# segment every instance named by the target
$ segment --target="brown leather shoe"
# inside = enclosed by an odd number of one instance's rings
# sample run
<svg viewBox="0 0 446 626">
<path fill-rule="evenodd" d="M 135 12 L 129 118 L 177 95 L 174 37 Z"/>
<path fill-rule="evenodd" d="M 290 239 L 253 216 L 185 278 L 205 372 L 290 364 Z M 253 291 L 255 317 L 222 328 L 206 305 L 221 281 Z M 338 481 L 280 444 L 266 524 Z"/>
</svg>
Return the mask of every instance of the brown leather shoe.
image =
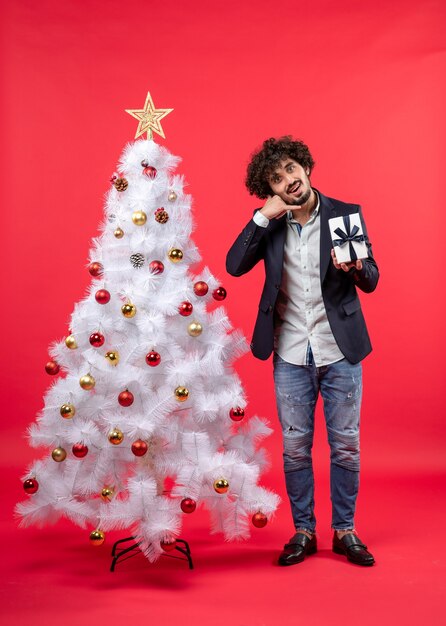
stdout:
<svg viewBox="0 0 446 626">
<path fill-rule="evenodd" d="M 374 564 L 375 560 L 372 554 L 367 551 L 367 546 L 363 544 L 359 537 L 352 533 L 346 533 L 340 540 L 338 537 L 335 531 L 333 538 L 333 553 L 345 555 L 349 561 L 355 564 L 363 566 L 370 566 Z"/>
<path fill-rule="evenodd" d="M 297 532 L 292 538 L 289 543 L 285 544 L 283 552 L 279 555 L 278 564 L 284 566 L 296 564 L 302 562 L 308 554 L 309 555 L 314 554 L 317 550 L 317 544 L 316 535 L 313 535 L 311 539 L 304 533 Z"/>
</svg>

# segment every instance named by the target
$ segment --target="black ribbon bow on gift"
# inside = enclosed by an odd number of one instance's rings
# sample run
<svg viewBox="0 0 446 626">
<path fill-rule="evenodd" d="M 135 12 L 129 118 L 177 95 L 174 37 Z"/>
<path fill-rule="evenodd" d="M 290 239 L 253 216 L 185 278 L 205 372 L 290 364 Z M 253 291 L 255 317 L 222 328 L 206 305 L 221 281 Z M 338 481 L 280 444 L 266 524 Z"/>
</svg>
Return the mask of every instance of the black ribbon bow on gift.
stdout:
<svg viewBox="0 0 446 626">
<path fill-rule="evenodd" d="M 351 261 L 357 261 L 357 256 L 353 246 L 353 242 L 361 243 L 365 241 L 365 238 L 363 234 L 357 235 L 360 229 L 356 224 L 351 229 L 350 220 L 350 215 L 345 215 L 347 216 L 342 216 L 344 224 L 345 232 L 339 227 L 335 229 L 334 233 L 340 238 L 333 240 L 333 245 L 336 246 L 342 247 L 348 244 L 349 248 Z"/>
</svg>

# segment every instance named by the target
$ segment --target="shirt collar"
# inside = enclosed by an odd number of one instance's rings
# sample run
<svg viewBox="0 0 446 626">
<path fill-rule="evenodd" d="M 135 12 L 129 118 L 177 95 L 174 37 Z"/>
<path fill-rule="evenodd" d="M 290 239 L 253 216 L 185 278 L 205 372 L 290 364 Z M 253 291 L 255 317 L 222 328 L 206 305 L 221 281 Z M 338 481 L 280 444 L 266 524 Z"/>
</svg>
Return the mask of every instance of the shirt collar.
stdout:
<svg viewBox="0 0 446 626">
<path fill-rule="evenodd" d="M 320 206 L 320 197 L 318 192 L 314 189 L 313 190 L 316 196 L 317 200 L 316 206 L 310 217 L 309 221 L 307 223 L 315 220 L 319 212 Z M 293 217 L 292 211 L 288 209 L 287 214 L 287 222 L 295 224 L 297 222 Z"/>
</svg>

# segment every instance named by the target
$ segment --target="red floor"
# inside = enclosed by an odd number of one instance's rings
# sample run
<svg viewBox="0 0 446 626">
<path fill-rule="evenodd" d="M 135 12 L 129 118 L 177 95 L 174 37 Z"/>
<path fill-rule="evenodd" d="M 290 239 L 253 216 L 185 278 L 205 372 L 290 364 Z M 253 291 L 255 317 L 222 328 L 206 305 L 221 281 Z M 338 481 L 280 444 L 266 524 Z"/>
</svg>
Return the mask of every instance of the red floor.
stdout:
<svg viewBox="0 0 446 626">
<path fill-rule="evenodd" d="M 364 474 L 362 480 L 357 520 L 359 533 L 375 554 L 377 564 L 371 568 L 361 568 L 350 564 L 330 551 L 328 484 L 325 476 L 317 477 L 317 510 L 319 526 L 319 552 L 299 565 L 283 569 L 275 565 L 278 550 L 291 533 L 287 503 L 282 504 L 275 521 L 262 531 L 254 529 L 252 541 L 227 545 L 217 536 L 209 536 L 206 513 L 197 512 L 186 519 L 182 534 L 191 544 L 195 569 L 189 572 L 185 563 L 164 557 L 152 565 L 140 555 L 118 566 L 115 573 L 109 573 L 111 544 L 121 535 L 109 536 L 103 547 L 95 548 L 88 544 L 88 533 L 64 521 L 45 529 L 18 529 L 11 512 L 16 500 L 22 498 L 20 479 L 22 468 L 4 468 L 2 473 L 5 489 L 1 532 L 3 549 L 0 605 L 3 617 L 1 624 L 19 626 L 51 624 L 77 625 L 126 624 L 133 620 L 153 626 L 210 624 L 218 626 L 329 625 L 379 625 L 432 626 L 445 623 L 444 610 L 445 553 L 444 544 L 444 475 L 393 476 Z"/>
</svg>

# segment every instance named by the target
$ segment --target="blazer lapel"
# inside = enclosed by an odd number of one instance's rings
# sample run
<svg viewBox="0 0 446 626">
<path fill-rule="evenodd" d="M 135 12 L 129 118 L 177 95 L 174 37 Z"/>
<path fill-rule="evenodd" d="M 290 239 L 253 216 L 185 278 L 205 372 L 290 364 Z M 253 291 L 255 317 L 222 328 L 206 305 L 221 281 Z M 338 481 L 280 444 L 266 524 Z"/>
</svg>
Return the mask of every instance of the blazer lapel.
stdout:
<svg viewBox="0 0 446 626">
<path fill-rule="evenodd" d="M 320 198 L 320 272 L 321 286 L 323 282 L 329 265 L 331 257 L 331 250 L 333 246 L 332 244 L 330 231 L 328 223 L 329 219 L 337 216 L 336 210 L 330 200 L 318 191 Z"/>
</svg>

